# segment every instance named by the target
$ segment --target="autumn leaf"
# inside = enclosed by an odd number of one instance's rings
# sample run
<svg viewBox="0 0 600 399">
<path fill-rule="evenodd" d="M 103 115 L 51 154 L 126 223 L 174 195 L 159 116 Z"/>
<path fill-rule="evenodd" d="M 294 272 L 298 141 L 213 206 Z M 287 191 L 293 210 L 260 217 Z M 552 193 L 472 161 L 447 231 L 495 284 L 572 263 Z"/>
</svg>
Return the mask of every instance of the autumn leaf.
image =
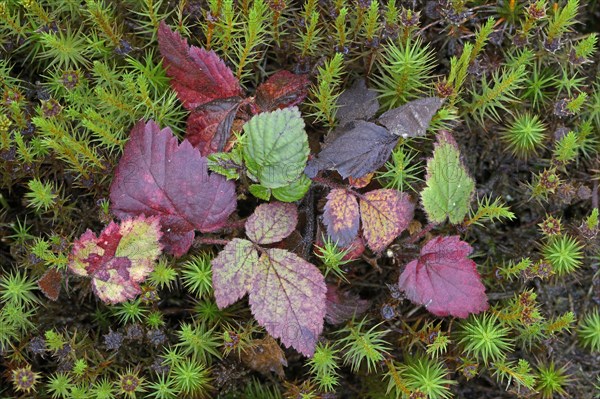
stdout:
<svg viewBox="0 0 600 399">
<path fill-rule="evenodd" d="M 341 126 L 342 126 L 354 120 L 369 120 L 376 114 L 379 108 L 378 95 L 377 91 L 367 88 L 366 83 L 364 79 L 357 79 L 350 88 L 344 91 L 338 98 L 337 103 L 336 118 Z"/>
<path fill-rule="evenodd" d="M 152 120 L 146 124 L 141 120 L 132 130 L 129 141 L 115 170 L 115 175 L 110 190 L 110 196 L 113 212 L 121 219 L 138 215 L 155 216 L 159 217 L 164 235 L 163 240 L 166 250 L 179 257 L 187 252 L 194 238 L 194 230 L 209 232 L 219 229 L 226 223 L 228 217 L 236 208 L 235 183 L 226 180 L 222 175 L 208 173 L 206 160 L 186 139 L 180 146 L 168 127 L 162 130 Z"/>
<path fill-rule="evenodd" d="M 49 268 L 44 274 L 37 282 L 38 287 L 47 298 L 53 301 L 57 301 L 60 294 L 61 286 L 63 277 L 61 273 L 55 268 Z"/>
<path fill-rule="evenodd" d="M 370 305 L 370 302 L 366 300 L 360 299 L 360 297 L 349 292 L 341 290 L 335 285 L 331 284 L 327 284 L 326 303 L 326 314 L 325 318 L 327 322 L 334 325 L 342 323 L 354 317 L 357 317 L 366 312 Z"/>
<path fill-rule="evenodd" d="M 234 76 L 232 72 L 214 52 L 193 46 L 188 46 L 187 41 L 181 37 L 179 33 L 171 30 L 162 20 L 158 29 L 158 37 L 159 49 L 168 75 L 171 79 L 171 84 L 186 109 L 191 110 L 210 101 L 231 97 L 242 96 L 242 91 L 238 81 Z"/>
<path fill-rule="evenodd" d="M 186 138 L 192 145 L 200 150 L 201 155 L 206 156 L 213 153 L 224 151 L 227 143 L 231 135 L 231 129 L 239 107 L 242 101 L 241 97 L 230 97 L 232 98 L 217 99 L 198 107 L 192 111 L 187 121 L 186 134 Z"/>
<path fill-rule="evenodd" d="M 255 95 L 257 104 L 262 112 L 269 111 L 289 107 L 300 104 L 306 97 L 310 83 L 307 75 L 298 75 L 288 71 L 282 70 L 272 75 L 257 88 Z"/>
<path fill-rule="evenodd" d="M 103 301 L 109 303 L 119 303 L 133 298 L 141 292 L 139 285 L 153 270 L 155 261 L 161 252 L 161 246 L 159 240 L 161 236 L 159 218 L 140 216 L 134 219 L 127 219 L 118 224 L 111 222 L 101 233 L 98 238 L 90 229 L 86 231 L 79 239 L 74 242 L 72 251 L 69 258 L 69 269 L 75 274 L 91 278 L 93 291 Z"/>
<path fill-rule="evenodd" d="M 217 305 L 221 308 L 227 307 L 243 297 L 251 289 L 255 275 L 254 269 L 258 262 L 258 253 L 254 246 L 250 241 L 237 238 L 233 238 L 211 263 L 213 271 L 213 286 Z"/>
<path fill-rule="evenodd" d="M 273 203 L 262 204 L 258 206 L 253 214 L 247 220 L 245 226 L 247 236 L 254 242 L 261 245 L 279 242 L 291 234 L 294 230 L 298 220 L 298 216 L 296 206 L 288 203 L 272 202 Z"/>
<path fill-rule="evenodd" d="M 414 205 L 407 194 L 391 189 L 379 189 L 364 194 L 360 201 L 361 218 L 363 226 L 363 234 L 369 247 L 375 252 L 381 252 L 403 231 L 407 228 L 414 215 Z"/>
<path fill-rule="evenodd" d="M 450 236 L 446 237 L 437 237 L 429 241 L 421 250 L 420 257 L 408 264 L 399 279 L 399 287 L 411 301 L 425 306 L 428 311 L 438 316 L 445 316 L 450 315 L 465 318 L 470 314 L 484 311 L 488 308 L 488 304 L 484 286 L 477 270 L 475 262 L 467 257 L 472 251 L 472 247 L 457 236 Z"/>
<path fill-rule="evenodd" d="M 324 208 L 323 221 L 327 229 L 327 234 L 337 246 L 344 247 L 350 245 L 357 236 L 359 227 L 360 216 L 358 203 L 354 195 L 343 189 L 332 189 L 327 197 L 327 202 Z"/>
<path fill-rule="evenodd" d="M 325 303 L 326 287 L 324 278 L 318 268 L 292 253 L 282 249 L 271 248 L 265 249 L 259 260 L 254 283 L 249 296 L 249 300 L 252 312 L 258 322 L 273 336 L 281 339 L 284 345 L 293 347 L 301 353 L 307 356 L 312 356 L 319 336 L 322 331 L 326 307 Z"/>
<path fill-rule="evenodd" d="M 404 137 L 415 137 L 425 135 L 426 131 L 433 117 L 443 103 L 443 99 L 436 97 L 428 97 L 411 101 L 399 107 L 389 110 L 381 115 L 377 120 L 379 123 L 387 128 L 391 134 Z"/>
<path fill-rule="evenodd" d="M 397 142 L 400 137 L 389 134 L 386 129 L 373 123 L 364 121 L 353 121 L 341 128 L 342 133 L 334 133 L 337 137 L 314 158 L 310 160 L 305 170 L 306 175 L 310 178 L 314 178 L 320 170 L 334 169 L 338 171 L 343 178 L 352 177 L 359 178 L 378 169 L 385 164 Z"/>
</svg>

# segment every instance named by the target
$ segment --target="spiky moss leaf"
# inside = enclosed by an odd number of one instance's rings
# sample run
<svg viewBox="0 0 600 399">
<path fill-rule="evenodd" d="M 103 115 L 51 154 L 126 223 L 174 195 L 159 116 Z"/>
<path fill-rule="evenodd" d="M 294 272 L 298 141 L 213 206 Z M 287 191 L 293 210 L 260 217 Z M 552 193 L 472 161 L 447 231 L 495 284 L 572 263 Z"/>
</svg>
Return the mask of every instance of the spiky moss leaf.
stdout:
<svg viewBox="0 0 600 399">
<path fill-rule="evenodd" d="M 255 277 L 255 268 L 258 263 L 258 254 L 254 246 L 249 240 L 235 238 L 229 242 L 216 258 L 212 260 L 213 274 L 213 287 L 217 305 L 221 308 L 227 307 L 241 298 L 252 288 L 252 284 Z"/>
<path fill-rule="evenodd" d="M 442 223 L 448 218 L 452 224 L 460 223 L 468 213 L 469 205 L 475 186 L 474 180 L 469 175 L 461 161 L 458 146 L 449 132 L 440 132 L 433 155 L 427 162 L 426 188 L 421 193 L 422 202 L 429 220 L 434 223 Z"/>
<path fill-rule="evenodd" d="M 247 220 L 245 224 L 246 232 L 249 239 L 258 244 L 269 244 L 281 241 L 293 232 L 298 221 L 298 215 L 296 206 L 291 204 L 278 202 L 271 202 L 273 203 L 262 204 L 257 207 L 255 211 Z"/>
<path fill-rule="evenodd" d="M 158 30 L 158 40 L 160 52 L 164 61 L 164 65 L 171 80 L 171 84 L 186 109 L 191 110 L 201 105 L 216 99 L 238 96 L 243 94 L 238 80 L 234 77 L 232 72 L 218 56 L 213 51 L 209 51 L 193 46 L 188 46 L 187 40 L 181 37 L 178 32 L 173 32 L 162 20 Z"/>
<path fill-rule="evenodd" d="M 91 277 L 93 290 L 102 301 L 109 303 L 119 303 L 133 298 L 141 292 L 139 285 L 152 271 L 155 261 L 161 253 L 161 245 L 159 241 L 161 237 L 159 219 L 155 217 L 146 218 L 142 215 L 134 219 L 127 219 L 119 225 L 112 222 L 103 230 L 99 237 L 88 229 L 74 244 L 69 260 L 69 267 L 72 272 L 79 275 Z"/>
<path fill-rule="evenodd" d="M 273 196 L 277 199 L 284 202 L 293 202 L 302 199 L 310 187 L 311 181 L 306 175 L 302 174 L 299 178 L 294 181 L 287 186 L 277 188 L 272 190 Z"/>
<path fill-rule="evenodd" d="M 344 189 L 332 189 L 327 197 L 327 202 L 324 208 L 323 221 L 327 229 L 327 234 L 338 246 L 343 247 L 348 246 L 357 236 L 359 227 L 360 215 L 359 207 L 356 198 Z"/>
<path fill-rule="evenodd" d="M 257 115 L 244 125 L 245 134 L 243 150 L 244 160 L 249 172 L 258 179 L 262 186 L 273 189 L 286 186 L 294 182 L 304 170 L 309 153 L 308 138 L 304 128 L 304 122 L 297 107 L 293 107 Z"/>
<path fill-rule="evenodd" d="M 477 271 L 475 262 L 466 257 L 472 252 L 472 247 L 457 236 L 437 237 L 429 241 L 421 250 L 420 257 L 408 264 L 399 279 L 399 288 L 404 291 L 410 300 L 425 306 L 428 311 L 438 316 L 445 316 L 449 315 L 464 318 L 473 313 L 478 313 L 488 308 L 487 297 L 485 293 L 485 288 Z"/>
<path fill-rule="evenodd" d="M 177 256 L 181 256 L 188 251 L 193 241 L 195 229 L 205 232 L 210 232 L 221 228 L 226 222 L 228 217 L 236 208 L 235 184 L 216 174 L 208 174 L 207 161 L 187 140 L 180 144 L 169 128 L 161 129 L 153 120 L 146 123 L 140 121 L 135 125 L 115 172 L 115 176 L 110 188 L 110 196 L 113 212 L 122 219 L 142 214 L 159 216 L 163 232 L 163 241 L 166 250 Z"/>
<path fill-rule="evenodd" d="M 410 196 L 392 189 L 380 189 L 368 192 L 361 198 L 360 203 L 361 218 L 363 226 L 363 234 L 369 247 L 375 252 L 381 252 L 403 231 L 407 228 L 414 215 L 414 205 L 410 200 Z"/>
<path fill-rule="evenodd" d="M 250 294 L 249 302 L 253 313 L 258 322 L 273 336 L 281 339 L 282 343 L 287 346 L 291 346 L 306 356 L 313 356 L 318 337 L 322 331 L 326 309 L 326 287 L 324 278 L 317 267 L 294 254 L 285 250 L 274 248 L 265 249 L 259 260 L 255 279 Z"/>
</svg>

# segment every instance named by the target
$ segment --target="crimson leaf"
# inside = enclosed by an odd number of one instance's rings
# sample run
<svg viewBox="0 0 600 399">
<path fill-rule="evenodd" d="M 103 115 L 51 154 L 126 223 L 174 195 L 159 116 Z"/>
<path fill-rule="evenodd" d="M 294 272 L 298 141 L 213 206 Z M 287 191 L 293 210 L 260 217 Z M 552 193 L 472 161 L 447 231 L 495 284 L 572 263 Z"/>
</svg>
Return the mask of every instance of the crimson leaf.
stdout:
<svg viewBox="0 0 600 399">
<path fill-rule="evenodd" d="M 438 316 L 452 315 L 457 317 L 466 318 L 469 314 L 484 311 L 488 308 L 487 297 L 485 293 L 485 288 L 477 271 L 475 262 L 466 257 L 472 252 L 472 247 L 457 236 L 448 236 L 446 237 L 437 237 L 429 241 L 421 250 L 420 257 L 408 264 L 399 279 L 399 287 L 406 292 L 407 297 L 414 302 L 423 305 L 432 313 Z"/>
<path fill-rule="evenodd" d="M 224 151 L 227 142 L 230 136 L 232 125 L 242 100 L 239 96 L 230 98 L 218 99 L 200 106 L 193 110 L 188 119 L 186 130 L 186 138 L 194 147 L 198 148 L 203 156 L 207 156 L 213 153 Z"/>
<path fill-rule="evenodd" d="M 135 215 L 158 216 L 164 233 L 163 241 L 165 249 L 177 256 L 181 256 L 188 251 L 193 241 L 195 229 L 204 232 L 215 231 L 224 225 L 228 217 L 236 208 L 235 184 L 216 174 L 208 174 L 207 161 L 186 139 L 180 146 L 168 127 L 162 130 L 152 120 L 146 124 L 141 120 L 132 130 L 129 141 L 115 171 L 115 176 L 110 189 L 110 196 L 113 212 L 121 219 Z"/>
<path fill-rule="evenodd" d="M 297 75 L 288 71 L 282 70 L 272 75 L 256 89 L 256 103 L 263 112 L 275 110 L 279 108 L 284 108 L 300 104 L 306 96 L 310 82 L 306 75 Z"/>
<path fill-rule="evenodd" d="M 198 106 L 216 99 L 240 96 L 242 91 L 238 81 L 234 76 L 232 72 L 214 52 L 193 46 L 188 46 L 187 40 L 182 38 L 178 32 L 174 32 L 161 20 L 158 31 L 159 50 L 163 58 L 167 73 L 172 78 L 171 84 L 186 109 L 192 110 Z"/>
</svg>

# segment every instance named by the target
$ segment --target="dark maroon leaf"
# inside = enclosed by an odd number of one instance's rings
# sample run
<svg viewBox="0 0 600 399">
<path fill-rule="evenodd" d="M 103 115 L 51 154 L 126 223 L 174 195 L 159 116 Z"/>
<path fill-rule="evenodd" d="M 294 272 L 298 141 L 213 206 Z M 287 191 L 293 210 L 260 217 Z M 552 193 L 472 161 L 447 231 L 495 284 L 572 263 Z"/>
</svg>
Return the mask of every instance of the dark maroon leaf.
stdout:
<svg viewBox="0 0 600 399">
<path fill-rule="evenodd" d="M 340 324 L 353 317 L 357 317 L 366 312 L 370 305 L 370 301 L 359 299 L 361 298 L 347 291 L 343 291 L 331 284 L 327 284 L 326 305 L 326 311 L 325 320 L 331 324 Z"/>
<path fill-rule="evenodd" d="M 368 89 L 364 79 L 358 79 L 350 88 L 342 93 L 339 97 L 337 103 L 339 107 L 336 112 L 336 116 L 340 126 L 342 126 L 354 120 L 369 120 L 376 114 L 379 108 L 379 103 L 377 99 L 378 93 L 374 90 Z"/>
<path fill-rule="evenodd" d="M 44 274 L 38 281 L 38 287 L 47 298 L 53 301 L 58 300 L 61 288 L 62 279 L 62 275 L 57 269 L 53 268 L 49 268 Z"/>
<path fill-rule="evenodd" d="M 352 121 L 344 127 L 344 133 L 340 135 L 329 145 L 319 153 L 317 157 L 310 160 L 305 170 L 306 175 L 313 179 L 320 170 L 335 169 L 345 178 L 350 177 L 359 178 L 378 169 L 386 162 L 400 137 L 388 133 L 386 129 L 371 122 L 359 121 Z"/>
<path fill-rule="evenodd" d="M 436 113 L 442 104 L 444 100 L 437 97 L 428 97 L 409 102 L 399 107 L 390 110 L 381 115 L 376 121 L 386 127 L 392 135 L 406 137 L 415 137 L 425 135 L 427 129 L 430 123 L 432 118 Z"/>
<path fill-rule="evenodd" d="M 284 108 L 300 104 L 306 97 L 310 83 L 307 75 L 300 75 L 294 74 L 288 71 L 282 70 L 272 75 L 256 89 L 256 103 L 260 108 L 262 112 L 271 111 L 275 110 L 279 108 Z"/>
<path fill-rule="evenodd" d="M 438 316 L 452 315 L 457 317 L 466 318 L 469 314 L 484 311 L 488 308 L 487 296 L 475 263 L 467 257 L 473 250 L 468 243 L 461 241 L 459 236 L 450 236 L 448 237 L 437 237 L 429 241 L 421 250 L 420 257 L 408 264 L 399 279 L 399 288 L 404 291 L 410 300 L 426 307 L 428 311 Z"/>
<path fill-rule="evenodd" d="M 186 139 L 180 146 L 168 127 L 162 130 L 152 121 L 146 123 L 140 121 L 133 129 L 121 159 L 115 171 L 115 177 L 110 188 L 110 196 L 113 212 L 122 219 L 134 215 L 158 216 L 163 230 L 165 249 L 177 256 L 183 255 L 189 248 L 194 236 L 194 230 L 205 232 L 215 231 L 224 225 L 228 217 L 236 208 L 235 184 L 216 174 L 208 174 L 207 161 Z"/>
<path fill-rule="evenodd" d="M 223 152 L 226 144 L 230 137 L 232 125 L 242 100 L 240 97 L 230 97 L 232 98 L 217 99 L 200 106 L 193 110 L 188 119 L 186 130 L 186 139 L 195 147 L 199 149 L 202 156 L 207 156 L 212 153 L 219 152 Z"/>
<path fill-rule="evenodd" d="M 238 81 L 230 70 L 214 52 L 193 46 L 188 46 L 187 40 L 183 39 L 178 32 L 173 32 L 162 20 L 158 30 L 158 41 L 160 50 L 168 76 L 172 77 L 171 84 L 186 109 L 191 110 L 201 105 L 216 99 L 240 96 L 242 91 Z"/>
</svg>

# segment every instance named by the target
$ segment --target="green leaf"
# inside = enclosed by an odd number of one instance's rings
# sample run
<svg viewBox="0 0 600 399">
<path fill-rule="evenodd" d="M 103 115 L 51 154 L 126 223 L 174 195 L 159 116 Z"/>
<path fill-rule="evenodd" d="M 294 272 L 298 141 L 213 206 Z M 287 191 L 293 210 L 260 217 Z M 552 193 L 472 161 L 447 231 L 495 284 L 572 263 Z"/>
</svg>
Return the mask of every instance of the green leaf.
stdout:
<svg viewBox="0 0 600 399">
<path fill-rule="evenodd" d="M 302 199 L 308 190 L 311 184 L 311 180 L 304 174 L 301 174 L 299 178 L 287 186 L 274 189 L 272 191 L 273 196 L 277 199 L 284 202 L 293 202 Z"/>
<path fill-rule="evenodd" d="M 421 194 L 422 202 L 429 220 L 434 223 L 442 223 L 448 217 L 453 224 L 462 222 L 469 209 L 469 205 L 475 186 L 474 180 L 469 175 L 460 158 L 460 153 L 456 143 L 450 133 L 443 132 L 438 135 L 438 140 L 435 146 L 433 157 L 428 160 L 427 165 L 426 187 Z"/>
<path fill-rule="evenodd" d="M 255 176 L 263 187 L 274 189 L 290 185 L 303 173 L 309 153 L 308 140 L 304 127 L 304 122 L 297 107 L 292 107 L 271 112 L 263 113 L 257 115 L 244 125 L 243 156 L 250 175 Z"/>
<path fill-rule="evenodd" d="M 259 184 L 253 184 L 249 186 L 249 190 L 251 194 L 255 196 L 256 198 L 261 199 L 267 201 L 270 199 L 271 195 L 271 189 L 265 187 Z"/>
<path fill-rule="evenodd" d="M 239 167 L 242 163 L 240 154 L 235 149 L 228 153 L 223 152 L 210 154 L 208 157 L 208 168 L 214 172 L 223 175 L 229 180 L 239 179 Z"/>
</svg>

